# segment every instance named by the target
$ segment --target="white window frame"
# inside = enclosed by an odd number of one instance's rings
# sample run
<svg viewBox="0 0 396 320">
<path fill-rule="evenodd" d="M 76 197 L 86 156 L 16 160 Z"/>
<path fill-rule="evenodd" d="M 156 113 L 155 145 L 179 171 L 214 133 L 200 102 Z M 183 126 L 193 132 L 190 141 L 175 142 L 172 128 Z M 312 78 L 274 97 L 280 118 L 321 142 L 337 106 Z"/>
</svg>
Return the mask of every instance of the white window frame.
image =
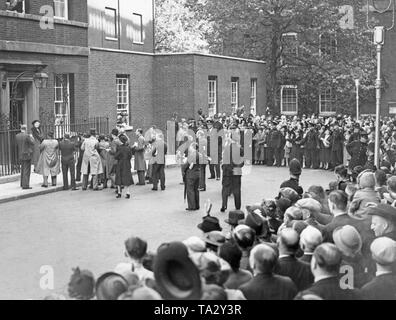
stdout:
<svg viewBox="0 0 396 320">
<path fill-rule="evenodd" d="M 104 29 L 105 35 L 105 39 L 107 40 L 114 41 L 118 41 L 119 36 L 118 23 L 118 14 L 117 9 L 109 7 L 105 7 L 104 19 L 105 31 Z M 108 24 L 110 23 L 109 19 L 109 15 L 107 15 L 107 12 L 110 11 L 114 12 L 115 16 L 114 17 L 114 25 L 115 37 L 113 33 L 113 35 L 109 35 L 108 32 Z"/>
<path fill-rule="evenodd" d="M 322 51 L 322 37 L 325 36 L 330 36 L 330 42 L 335 41 L 334 52 L 328 53 L 326 54 L 332 56 L 332 55 L 336 55 L 338 51 L 338 43 L 336 35 L 333 33 L 323 33 L 319 35 L 319 56 L 321 56 L 323 55 L 323 51 L 327 51 L 328 52 L 330 47 L 328 46 L 334 47 L 328 43 L 327 43 L 325 48 L 324 46 Z"/>
<path fill-rule="evenodd" d="M 256 78 L 252 78 L 251 81 L 251 85 L 250 106 L 250 110 L 251 114 L 256 115 L 257 111 L 257 84 L 258 80 Z"/>
<path fill-rule="evenodd" d="M 136 44 L 144 44 L 143 24 L 143 15 L 138 13 L 134 13 L 132 14 L 133 32 L 133 43 Z M 135 38 L 136 33 L 137 34 L 140 33 L 140 39 L 136 40 Z M 139 24 L 141 25 L 137 25 L 135 19 L 135 18 L 139 18 L 140 19 Z M 140 27 L 140 31 L 139 29 Z"/>
<path fill-rule="evenodd" d="M 294 37 L 295 43 L 296 41 L 295 52 L 295 56 L 298 57 L 298 34 L 295 32 L 287 32 L 282 34 L 282 39 L 283 41 L 283 37 Z M 283 54 L 281 57 L 281 63 L 283 66 L 284 61 Z M 282 47 L 282 54 L 284 49 Z"/>
<path fill-rule="evenodd" d="M 62 19 L 64 20 L 68 20 L 68 0 L 53 0 L 54 4 L 54 18 Z M 64 11 L 65 15 L 64 16 L 60 16 L 56 15 L 56 6 L 57 2 L 59 5 L 64 4 Z"/>
<path fill-rule="evenodd" d="M 22 12 L 19 12 L 12 10 L 5 9 L 8 11 L 11 12 L 16 12 L 22 14 L 26 13 L 26 5 L 25 0 L 19 0 L 22 1 Z M 10 4 L 11 4 L 12 0 L 7 0 L 6 3 L 7 7 L 6 7 L 7 9 Z"/>
<path fill-rule="evenodd" d="M 298 113 L 298 89 L 297 85 L 282 85 L 281 88 L 280 102 L 281 104 L 281 114 L 286 115 L 297 115 Z M 284 110 L 284 98 L 283 100 L 284 89 L 294 89 L 295 91 L 296 101 L 295 103 L 296 107 L 296 111 Z"/>
<path fill-rule="evenodd" d="M 335 99 L 332 88 L 327 87 L 325 88 L 321 88 L 319 92 L 319 111 L 320 115 L 327 116 L 334 115 L 336 114 L 336 110 L 330 111 L 327 110 L 327 104 L 329 103 L 331 104 L 330 108 L 332 109 L 335 108 Z M 329 95 L 328 91 L 330 91 Z"/>
<path fill-rule="evenodd" d="M 70 125 L 70 78 L 69 74 L 55 74 L 54 83 L 54 113 L 56 121 L 56 125 L 60 120 L 63 120 L 63 124 Z M 57 113 L 57 105 L 61 105 L 63 113 Z M 60 98 L 57 94 L 57 92 L 60 88 Z M 67 84 L 65 89 L 64 84 Z"/>
<path fill-rule="evenodd" d="M 234 76 L 231 80 L 231 109 L 234 114 L 237 110 L 239 106 L 239 78 L 235 77 Z"/>
<path fill-rule="evenodd" d="M 209 116 L 214 116 L 217 112 L 217 77 L 211 76 L 208 79 L 208 112 Z"/>
<path fill-rule="evenodd" d="M 126 113 L 127 119 L 126 125 L 129 125 L 130 119 L 130 111 L 129 90 L 129 77 L 125 75 L 117 75 L 116 80 L 116 88 L 117 110 L 117 116 L 123 114 L 121 113 Z"/>
</svg>

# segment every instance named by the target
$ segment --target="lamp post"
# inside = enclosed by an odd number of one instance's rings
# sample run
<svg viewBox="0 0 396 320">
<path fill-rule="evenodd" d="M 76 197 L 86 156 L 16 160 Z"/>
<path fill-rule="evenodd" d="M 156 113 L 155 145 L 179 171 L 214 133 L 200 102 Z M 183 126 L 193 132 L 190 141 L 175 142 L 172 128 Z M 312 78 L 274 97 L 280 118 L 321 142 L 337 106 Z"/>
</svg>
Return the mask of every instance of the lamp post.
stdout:
<svg viewBox="0 0 396 320">
<path fill-rule="evenodd" d="M 374 42 L 376 46 L 377 58 L 377 76 L 375 84 L 376 92 L 376 111 L 375 134 L 375 164 L 379 169 L 380 161 L 380 148 L 381 136 L 380 120 L 381 96 L 382 83 L 381 68 L 381 64 L 382 48 L 385 43 L 385 32 L 393 29 L 395 20 L 395 0 L 367 0 L 367 26 L 369 29 L 374 31 Z M 377 26 L 371 27 L 369 23 L 369 12 L 372 11 L 382 14 L 388 11 L 392 11 L 393 14 L 391 26 L 387 27 L 383 26 Z"/>
<path fill-rule="evenodd" d="M 359 92 L 360 80 L 358 79 L 355 80 L 356 90 L 356 121 L 360 120 L 359 119 Z"/>
</svg>

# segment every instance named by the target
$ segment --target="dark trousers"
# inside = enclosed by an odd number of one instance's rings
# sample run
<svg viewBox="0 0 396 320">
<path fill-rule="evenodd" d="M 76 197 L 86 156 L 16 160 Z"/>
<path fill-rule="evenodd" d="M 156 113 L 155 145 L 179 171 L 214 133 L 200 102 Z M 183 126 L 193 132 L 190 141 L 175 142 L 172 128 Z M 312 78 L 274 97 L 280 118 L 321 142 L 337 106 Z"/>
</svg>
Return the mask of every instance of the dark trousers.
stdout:
<svg viewBox="0 0 396 320">
<path fill-rule="evenodd" d="M 202 164 L 201 166 L 200 164 L 200 175 L 199 184 L 199 188 L 204 189 L 206 189 L 206 164 Z"/>
<path fill-rule="evenodd" d="M 152 175 L 153 185 L 153 189 L 157 189 L 158 187 L 158 183 L 160 180 L 161 188 L 161 189 L 165 189 L 165 164 L 153 164 L 152 167 Z"/>
<path fill-rule="evenodd" d="M 305 156 L 306 156 L 305 161 L 305 166 L 310 169 L 311 165 L 313 169 L 318 169 L 319 167 L 319 154 L 320 150 L 318 149 L 306 149 Z"/>
<path fill-rule="evenodd" d="M 138 177 L 138 184 L 141 185 L 145 185 L 145 171 L 137 171 Z"/>
<path fill-rule="evenodd" d="M 199 174 L 193 174 L 189 175 L 187 172 L 186 183 L 186 191 L 187 195 L 188 209 L 197 210 L 198 210 L 200 206 L 199 189 L 200 178 Z"/>
<path fill-rule="evenodd" d="M 78 160 L 76 170 L 76 181 L 81 181 L 81 170 L 83 159 L 84 152 L 82 151 L 80 151 Z"/>
<path fill-rule="evenodd" d="M 71 188 L 76 188 L 75 171 L 75 161 L 73 158 L 73 160 L 62 162 L 62 167 L 63 181 L 63 185 L 65 190 L 69 189 L 68 177 L 68 173 L 70 170 L 71 182 Z"/>
<path fill-rule="evenodd" d="M 274 158 L 275 150 L 274 148 L 268 147 L 267 150 L 267 159 L 266 163 L 268 166 L 272 166 L 274 162 Z"/>
<path fill-rule="evenodd" d="M 234 197 L 234 202 L 236 211 L 241 209 L 241 176 L 230 176 L 228 177 L 223 177 L 222 199 L 222 206 L 223 208 L 227 208 L 228 202 L 228 196 L 232 193 Z"/>
<path fill-rule="evenodd" d="M 276 164 L 279 168 L 281 166 L 284 153 L 284 150 L 281 148 L 277 148 L 273 150 L 275 151 L 275 154 Z"/>
<path fill-rule="evenodd" d="M 209 166 L 211 178 L 215 178 L 220 179 L 221 177 L 221 168 L 220 164 L 209 164 Z"/>
<path fill-rule="evenodd" d="M 91 185 L 93 189 L 98 189 L 98 175 L 92 175 Z M 88 186 L 88 181 L 89 175 L 83 175 L 83 179 L 82 186 L 83 190 L 86 190 Z"/>
<path fill-rule="evenodd" d="M 339 165 L 343 164 L 343 151 L 344 150 L 340 149 L 332 152 L 332 166 L 335 167 Z"/>
<path fill-rule="evenodd" d="M 30 184 L 31 166 L 31 160 L 22 160 L 21 163 L 21 177 L 20 186 L 23 188 L 29 188 Z"/>
</svg>

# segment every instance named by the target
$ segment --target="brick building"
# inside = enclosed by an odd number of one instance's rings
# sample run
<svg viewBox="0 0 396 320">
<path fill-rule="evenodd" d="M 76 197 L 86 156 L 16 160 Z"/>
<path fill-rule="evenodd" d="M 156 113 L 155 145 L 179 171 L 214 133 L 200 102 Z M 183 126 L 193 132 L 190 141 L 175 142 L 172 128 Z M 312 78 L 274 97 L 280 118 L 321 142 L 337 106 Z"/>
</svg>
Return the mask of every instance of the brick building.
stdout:
<svg viewBox="0 0 396 320">
<path fill-rule="evenodd" d="M 16 123 L 30 123 L 37 118 L 45 122 L 68 123 L 80 122 L 90 117 L 102 116 L 109 117 L 111 126 L 115 124 L 118 115 L 124 116 L 126 122 L 132 126 L 146 128 L 153 124 L 162 129 L 175 111 L 182 117 L 196 117 L 198 109 L 202 108 L 205 114 L 212 114 L 216 112 L 229 112 L 244 105 L 247 111 L 252 109 L 262 114 L 265 103 L 265 62 L 194 53 L 170 54 L 154 54 L 154 1 L 128 0 L 0 0 L 0 67 L 2 88 L 0 92 L 0 114 L 7 114 Z M 33 84 L 37 73 L 48 74 L 48 87 L 40 89 Z M 49 23 L 43 25 L 43 19 L 51 15 L 52 10 L 54 14 L 53 26 Z"/>
</svg>

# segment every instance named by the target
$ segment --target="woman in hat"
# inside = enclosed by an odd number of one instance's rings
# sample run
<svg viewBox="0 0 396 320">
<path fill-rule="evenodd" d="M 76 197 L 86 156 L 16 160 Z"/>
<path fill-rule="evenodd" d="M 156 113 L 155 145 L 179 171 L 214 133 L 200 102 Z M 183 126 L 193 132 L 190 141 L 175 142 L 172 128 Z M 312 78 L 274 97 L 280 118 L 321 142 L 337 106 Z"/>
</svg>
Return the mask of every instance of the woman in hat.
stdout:
<svg viewBox="0 0 396 320">
<path fill-rule="evenodd" d="M 41 143 L 40 148 L 41 154 L 37 166 L 37 173 L 43 175 L 43 182 L 42 187 L 47 188 L 48 186 L 48 176 L 51 175 L 52 181 L 52 186 L 56 186 L 57 182 L 57 176 L 60 172 L 59 146 L 58 140 L 54 139 L 54 132 L 49 132 L 46 139 Z"/>
<path fill-rule="evenodd" d="M 115 155 L 115 158 L 118 162 L 116 170 L 116 176 L 115 183 L 117 187 L 117 198 L 121 198 L 122 194 L 120 193 L 122 192 L 121 188 L 124 187 L 126 188 L 126 198 L 130 199 L 131 195 L 130 190 L 130 186 L 134 184 L 132 175 L 131 170 L 132 148 L 128 145 L 128 140 L 126 136 L 122 135 L 119 139 L 120 139 L 121 145 L 117 147 L 117 151 Z"/>
<path fill-rule="evenodd" d="M 32 122 L 32 126 L 31 132 L 33 136 L 34 140 L 34 146 L 33 150 L 32 163 L 35 166 L 34 170 L 37 174 L 37 166 L 40 156 L 40 146 L 44 139 L 44 135 L 41 129 L 41 125 L 39 121 L 40 120 L 36 120 Z"/>
</svg>

